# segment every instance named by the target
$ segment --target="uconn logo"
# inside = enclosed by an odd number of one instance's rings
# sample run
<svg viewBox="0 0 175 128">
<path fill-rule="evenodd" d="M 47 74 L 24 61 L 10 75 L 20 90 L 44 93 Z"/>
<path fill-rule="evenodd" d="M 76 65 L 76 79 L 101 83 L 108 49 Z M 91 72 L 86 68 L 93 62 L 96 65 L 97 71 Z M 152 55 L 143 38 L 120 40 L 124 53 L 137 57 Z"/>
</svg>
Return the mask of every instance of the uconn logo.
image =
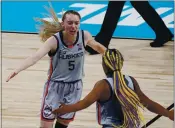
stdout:
<svg viewBox="0 0 175 128">
<path fill-rule="evenodd" d="M 65 51 L 60 51 L 59 54 L 59 59 L 69 59 L 81 57 L 84 55 L 84 52 L 74 53 L 76 54 L 68 53 Z"/>
</svg>

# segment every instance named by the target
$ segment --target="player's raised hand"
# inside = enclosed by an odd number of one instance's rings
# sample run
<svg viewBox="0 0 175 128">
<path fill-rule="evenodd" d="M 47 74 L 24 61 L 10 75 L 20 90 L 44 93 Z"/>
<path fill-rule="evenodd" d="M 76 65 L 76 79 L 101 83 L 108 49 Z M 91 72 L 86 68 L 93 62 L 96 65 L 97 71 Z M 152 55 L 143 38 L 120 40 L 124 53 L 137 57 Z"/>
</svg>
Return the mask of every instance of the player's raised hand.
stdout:
<svg viewBox="0 0 175 128">
<path fill-rule="evenodd" d="M 18 74 L 18 72 L 17 74 L 14 70 L 9 76 L 6 81 L 7 82 L 12 78 Z"/>
</svg>

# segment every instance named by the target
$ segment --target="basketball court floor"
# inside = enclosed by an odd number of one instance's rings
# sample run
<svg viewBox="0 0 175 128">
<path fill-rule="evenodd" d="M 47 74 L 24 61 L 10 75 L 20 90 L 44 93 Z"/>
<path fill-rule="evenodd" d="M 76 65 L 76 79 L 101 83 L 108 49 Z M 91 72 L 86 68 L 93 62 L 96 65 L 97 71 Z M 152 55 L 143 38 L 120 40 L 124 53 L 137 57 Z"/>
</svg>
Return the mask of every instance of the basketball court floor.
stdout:
<svg viewBox="0 0 175 128">
<path fill-rule="evenodd" d="M 2 95 L 0 95 L 2 100 L 2 121 L 2 128 L 39 128 L 39 114 L 42 94 L 43 92 L 43 87 L 47 77 L 47 72 L 49 65 L 49 58 L 46 56 L 35 65 L 20 73 L 10 81 L 7 83 L 5 81 L 9 74 L 27 57 L 36 51 L 42 44 L 38 36 L 39 35 L 29 34 L 3 33 L 2 34 L 2 87 L 1 89 Z M 152 48 L 149 46 L 150 40 L 117 39 L 112 39 L 110 46 L 110 48 L 115 48 L 119 49 L 124 56 L 125 62 L 124 60 L 123 74 L 128 74 L 135 77 L 138 81 L 143 92 L 151 99 L 157 102 L 166 107 L 173 103 L 173 68 L 174 56 L 173 52 L 174 47 L 174 43 L 172 42 L 167 43 L 165 47 L 159 48 Z M 95 55 L 91 56 L 87 54 L 85 60 L 85 76 L 83 80 L 84 86 L 82 98 L 90 92 L 94 85 L 96 81 L 104 78 L 105 76 L 102 69 L 101 62 L 101 55 Z M 96 120 L 96 108 L 94 104 L 87 109 L 77 112 L 74 122 L 70 124 L 69 128 L 100 128 Z M 152 124 L 149 128 L 173 128 L 173 121 L 170 121 L 168 118 L 162 117 Z M 144 114 L 146 122 L 152 119 L 156 114 L 149 112 L 145 109 Z"/>
</svg>

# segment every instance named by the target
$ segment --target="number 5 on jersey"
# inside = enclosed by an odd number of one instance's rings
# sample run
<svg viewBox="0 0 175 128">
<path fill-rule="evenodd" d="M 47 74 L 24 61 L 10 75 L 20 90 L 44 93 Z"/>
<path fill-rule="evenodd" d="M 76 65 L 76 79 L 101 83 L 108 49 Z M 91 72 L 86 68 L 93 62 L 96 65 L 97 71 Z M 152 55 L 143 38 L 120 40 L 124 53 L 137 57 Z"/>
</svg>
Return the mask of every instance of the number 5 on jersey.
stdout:
<svg viewBox="0 0 175 128">
<path fill-rule="evenodd" d="M 68 66 L 69 64 L 69 70 L 74 70 L 75 66 L 75 61 L 69 61 Z"/>
</svg>

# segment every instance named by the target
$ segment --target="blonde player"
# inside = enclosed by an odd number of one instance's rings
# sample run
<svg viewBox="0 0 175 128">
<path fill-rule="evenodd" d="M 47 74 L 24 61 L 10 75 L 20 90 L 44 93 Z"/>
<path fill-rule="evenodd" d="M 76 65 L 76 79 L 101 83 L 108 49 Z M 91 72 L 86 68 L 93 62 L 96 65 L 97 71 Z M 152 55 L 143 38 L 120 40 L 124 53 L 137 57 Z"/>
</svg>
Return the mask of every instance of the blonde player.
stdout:
<svg viewBox="0 0 175 128">
<path fill-rule="evenodd" d="M 38 19 L 43 23 L 41 30 L 40 35 L 43 41 L 45 41 L 44 45 L 35 53 L 22 62 L 10 75 L 7 79 L 7 82 L 12 78 L 22 71 L 33 65 L 37 62 L 43 57 L 47 54 L 50 56 L 49 76 L 45 84 L 44 88 L 42 104 L 41 109 L 41 119 L 40 128 L 52 128 L 54 120 L 57 119 L 56 123 L 55 128 L 67 128 L 69 122 L 73 120 L 75 115 L 75 112 L 68 113 L 60 116 L 51 112 L 60 106 L 60 103 L 68 104 L 72 104 L 77 103 L 80 99 L 82 92 L 83 85 L 82 80 L 83 74 L 85 50 L 85 46 L 87 45 L 91 47 L 98 52 L 102 54 L 105 52 L 106 48 L 99 43 L 94 40 L 91 35 L 88 31 L 79 30 L 81 17 L 79 13 L 73 10 L 69 10 L 65 12 L 62 18 L 62 22 L 60 23 L 55 13 L 52 8 L 50 10 L 53 17 L 53 22 L 46 21 L 42 19 Z"/>
</svg>

